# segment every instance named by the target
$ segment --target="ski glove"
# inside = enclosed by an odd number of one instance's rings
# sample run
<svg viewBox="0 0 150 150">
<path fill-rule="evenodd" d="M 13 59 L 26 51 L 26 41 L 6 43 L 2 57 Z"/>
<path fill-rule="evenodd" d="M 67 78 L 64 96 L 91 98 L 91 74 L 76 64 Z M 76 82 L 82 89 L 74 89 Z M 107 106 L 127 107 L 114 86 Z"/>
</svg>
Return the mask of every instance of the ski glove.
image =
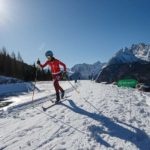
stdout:
<svg viewBox="0 0 150 150">
<path fill-rule="evenodd" d="M 67 74 L 68 73 L 64 71 L 62 74 L 63 78 L 63 79 L 67 79 L 68 78 Z"/>
<path fill-rule="evenodd" d="M 39 59 L 38 61 L 37 59 L 37 64 L 40 65 L 41 64 Z"/>
</svg>

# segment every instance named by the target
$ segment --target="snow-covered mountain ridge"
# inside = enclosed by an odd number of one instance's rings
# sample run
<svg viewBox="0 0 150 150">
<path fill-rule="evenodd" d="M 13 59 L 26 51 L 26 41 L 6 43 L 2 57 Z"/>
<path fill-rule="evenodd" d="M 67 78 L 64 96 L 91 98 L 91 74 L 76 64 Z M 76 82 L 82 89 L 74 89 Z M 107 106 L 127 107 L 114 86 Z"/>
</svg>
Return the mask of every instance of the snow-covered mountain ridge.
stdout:
<svg viewBox="0 0 150 150">
<path fill-rule="evenodd" d="M 129 48 L 125 47 L 125 48 L 118 51 L 109 61 L 107 65 L 117 64 L 122 63 L 131 63 L 141 61 L 145 61 L 150 62 L 150 45 L 147 45 L 143 43 L 139 43 L 141 44 L 134 44 Z"/>
<path fill-rule="evenodd" d="M 90 78 L 97 76 L 101 69 L 104 65 L 104 63 L 102 63 L 99 61 L 95 62 L 97 63 L 91 64 L 87 64 L 85 63 L 81 64 L 77 64 L 71 68 L 72 71 L 78 74 L 78 77 L 79 75 L 81 79 L 89 79 L 90 75 L 92 77 Z"/>
</svg>

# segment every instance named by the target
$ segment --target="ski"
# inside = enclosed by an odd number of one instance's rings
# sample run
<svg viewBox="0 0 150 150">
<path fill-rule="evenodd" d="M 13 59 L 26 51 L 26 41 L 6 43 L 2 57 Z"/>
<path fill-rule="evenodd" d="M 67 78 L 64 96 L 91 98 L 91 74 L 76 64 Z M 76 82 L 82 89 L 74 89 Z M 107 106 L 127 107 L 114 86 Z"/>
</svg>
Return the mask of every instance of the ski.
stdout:
<svg viewBox="0 0 150 150">
<path fill-rule="evenodd" d="M 61 101 L 65 99 L 71 97 L 69 96 L 65 96 L 62 98 L 61 98 L 60 102 Z M 54 103 L 55 103 L 55 100 L 54 99 L 50 99 L 51 102 Z"/>
<path fill-rule="evenodd" d="M 60 104 L 68 99 L 62 99 L 64 100 L 60 100 L 60 101 L 56 103 L 52 102 L 54 103 L 50 105 L 45 107 L 43 105 L 42 107 L 43 111 L 45 111 L 50 108 L 56 105 Z"/>
<path fill-rule="evenodd" d="M 47 107 L 42 106 L 43 111 L 45 111 L 50 108 L 54 106 L 55 105 L 57 105 L 55 103 Z"/>
<path fill-rule="evenodd" d="M 45 111 L 50 108 L 56 105 L 60 104 L 65 101 L 66 101 L 68 97 L 71 97 L 69 96 L 64 96 L 64 98 L 63 98 L 58 102 L 56 104 L 54 99 L 50 99 L 50 102 L 51 100 L 52 104 L 48 106 L 42 106 L 43 111 Z"/>
</svg>

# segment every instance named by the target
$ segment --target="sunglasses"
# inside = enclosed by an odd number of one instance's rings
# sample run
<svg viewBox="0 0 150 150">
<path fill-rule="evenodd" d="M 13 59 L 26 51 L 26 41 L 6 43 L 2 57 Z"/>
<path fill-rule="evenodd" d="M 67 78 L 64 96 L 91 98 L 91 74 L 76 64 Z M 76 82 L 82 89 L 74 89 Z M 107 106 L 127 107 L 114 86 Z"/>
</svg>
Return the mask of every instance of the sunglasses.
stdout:
<svg viewBox="0 0 150 150">
<path fill-rule="evenodd" d="M 49 56 L 45 56 L 49 59 L 53 58 L 50 56 Z"/>
</svg>

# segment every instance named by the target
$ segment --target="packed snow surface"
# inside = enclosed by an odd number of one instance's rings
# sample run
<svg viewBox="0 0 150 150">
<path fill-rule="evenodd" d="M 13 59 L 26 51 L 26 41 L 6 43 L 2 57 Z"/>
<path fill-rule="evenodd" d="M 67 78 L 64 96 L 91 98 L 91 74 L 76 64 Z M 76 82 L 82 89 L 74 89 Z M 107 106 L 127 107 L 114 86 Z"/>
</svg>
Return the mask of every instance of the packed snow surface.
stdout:
<svg viewBox="0 0 150 150">
<path fill-rule="evenodd" d="M 141 92 L 134 89 L 126 88 L 119 88 L 114 85 L 101 84 L 90 81 L 79 81 L 76 85 L 72 82 L 70 84 L 67 80 L 66 82 L 61 82 L 61 84 L 66 90 L 66 97 L 62 103 L 49 108 L 45 112 L 42 110 L 42 106 L 48 107 L 52 104 L 49 99 L 54 99 L 54 89 L 51 82 L 41 82 L 37 83 L 37 88 L 33 102 L 31 101 L 32 97 L 32 92 L 26 93 L 22 95 L 16 96 L 16 99 L 20 99 L 24 103 L 13 103 L 13 106 L 8 106 L 5 108 L 1 109 L 0 120 L 0 150 L 66 150 L 137 150 L 150 150 L 150 94 Z M 73 89 L 71 84 L 75 87 Z M 53 93 L 51 96 L 50 93 Z"/>
</svg>

